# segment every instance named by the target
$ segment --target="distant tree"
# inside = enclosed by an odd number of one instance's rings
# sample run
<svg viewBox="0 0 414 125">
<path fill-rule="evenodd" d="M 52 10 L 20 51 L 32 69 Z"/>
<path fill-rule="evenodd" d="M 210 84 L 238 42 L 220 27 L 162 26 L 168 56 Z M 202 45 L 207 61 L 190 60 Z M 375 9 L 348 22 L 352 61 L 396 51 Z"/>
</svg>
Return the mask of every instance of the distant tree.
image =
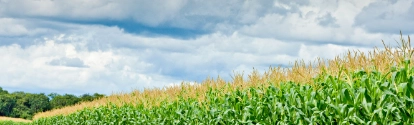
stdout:
<svg viewBox="0 0 414 125">
<path fill-rule="evenodd" d="M 64 95 L 57 95 L 53 98 L 52 99 L 50 102 L 51 106 L 53 109 L 60 108 L 67 106 L 73 105 L 79 102 L 80 100 L 79 98 L 74 95 L 70 94 L 66 94 Z"/>
<path fill-rule="evenodd" d="M 81 96 L 80 97 L 80 98 L 82 102 L 89 101 L 93 101 L 93 100 L 101 98 L 105 96 L 106 95 L 95 93 L 92 95 L 88 94 L 84 94 Z"/>
<path fill-rule="evenodd" d="M 50 104 L 49 99 L 44 93 L 39 93 L 41 94 L 31 94 L 29 95 L 29 99 L 28 101 L 30 102 L 28 102 L 30 106 L 29 107 L 31 112 L 34 114 L 38 112 L 41 112 L 46 111 L 51 109 L 51 108 Z"/>
<path fill-rule="evenodd" d="M 83 102 L 87 101 L 91 101 L 94 100 L 94 96 L 92 96 L 89 94 L 82 94 L 84 95 L 80 96 L 80 100 Z"/>
<path fill-rule="evenodd" d="M 11 112 L 10 117 L 21 118 L 27 119 L 31 119 L 33 116 L 32 112 L 31 114 L 30 112 L 30 108 L 27 107 L 23 105 L 19 104 L 17 104 L 12 110 L 12 114 Z"/>
<path fill-rule="evenodd" d="M 23 91 L 16 91 L 18 92 L 14 92 L 9 95 L 13 96 L 16 100 L 16 105 L 22 105 L 20 106 L 30 107 L 29 100 L 27 100 L 31 97 L 28 97 L 30 94 L 22 92 Z"/>
<path fill-rule="evenodd" d="M 10 93 L 2 88 L 0 86 L 0 116 L 5 116 L 18 118 L 31 119 L 35 113 L 47 111 L 53 109 L 60 108 L 73 105 L 82 101 L 92 101 L 103 97 L 106 95 L 95 93 L 92 95 L 88 94 L 84 94 L 78 97 L 74 95 L 70 94 L 60 95 L 56 93 L 51 93 L 47 95 L 43 93 L 38 94 L 26 93 L 21 91 Z"/>
<path fill-rule="evenodd" d="M 14 108 L 13 108 L 11 113 L 10 116 L 13 117 L 19 118 L 30 119 L 32 118 L 33 114 L 30 109 L 30 105 L 29 101 L 30 97 L 31 94 L 22 92 L 23 91 L 17 91 L 19 92 L 14 92 L 9 95 L 13 96 L 16 100 L 16 104 Z"/>
<path fill-rule="evenodd" d="M 8 94 L 8 91 L 2 89 L 4 88 L 0 87 L 0 95 L 7 94 Z"/>
<path fill-rule="evenodd" d="M 16 99 L 12 96 L 8 94 L 1 94 L 0 97 L 0 116 L 10 116 L 12 112 L 12 109 L 15 107 L 16 103 Z"/>
<path fill-rule="evenodd" d="M 48 97 L 52 99 L 60 94 L 55 93 L 51 93 L 47 95 L 49 96 Z"/>
<path fill-rule="evenodd" d="M 106 95 L 102 94 L 94 93 L 93 97 L 95 98 L 93 99 L 98 99 L 104 97 Z"/>
<path fill-rule="evenodd" d="M 13 96 L 16 100 L 16 103 L 10 114 L 11 117 L 14 117 L 27 119 L 31 119 L 35 113 L 46 111 L 51 109 L 49 99 L 44 93 L 36 94 L 27 93 L 21 92 L 14 92 L 9 95 Z"/>
</svg>

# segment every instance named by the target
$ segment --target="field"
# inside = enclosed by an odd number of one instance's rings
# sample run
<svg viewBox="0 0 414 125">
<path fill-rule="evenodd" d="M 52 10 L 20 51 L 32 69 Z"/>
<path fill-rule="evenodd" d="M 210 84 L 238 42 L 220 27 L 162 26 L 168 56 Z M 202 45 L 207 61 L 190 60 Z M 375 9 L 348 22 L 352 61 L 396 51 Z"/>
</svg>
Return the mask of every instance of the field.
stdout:
<svg viewBox="0 0 414 125">
<path fill-rule="evenodd" d="M 30 120 L 20 119 L 21 118 L 17 118 L 1 117 L 0 115 L 0 125 L 4 125 L 19 124 L 23 124 L 31 122 Z"/>
<path fill-rule="evenodd" d="M 414 124 L 414 83 L 413 50 L 410 44 L 410 37 L 406 40 L 401 36 L 398 47 L 391 47 L 384 45 L 384 49 L 374 48 L 370 53 L 364 53 L 357 50 L 348 52 L 331 60 L 320 59 L 307 63 L 300 61 L 294 62 L 292 68 L 271 67 L 263 75 L 254 70 L 245 80 L 243 73 L 235 73 L 232 81 L 225 81 L 219 77 L 215 78 L 208 78 L 201 83 L 192 85 L 183 82 L 182 85 L 156 89 L 147 89 L 143 91 L 134 91 L 130 93 L 120 93 L 92 102 L 88 102 L 73 106 L 37 114 L 32 122 L 15 124 L 37 124 L 41 125 L 48 124 L 114 124 Z"/>
</svg>

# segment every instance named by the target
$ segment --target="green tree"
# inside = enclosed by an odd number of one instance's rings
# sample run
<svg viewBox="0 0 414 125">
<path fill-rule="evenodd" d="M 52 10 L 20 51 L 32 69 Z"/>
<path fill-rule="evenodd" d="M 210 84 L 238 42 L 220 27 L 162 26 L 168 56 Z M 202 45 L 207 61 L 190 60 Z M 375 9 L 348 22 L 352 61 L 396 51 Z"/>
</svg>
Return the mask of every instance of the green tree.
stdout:
<svg viewBox="0 0 414 125">
<path fill-rule="evenodd" d="M 8 94 L 8 91 L 2 89 L 4 88 L 0 87 L 0 95 L 7 94 Z"/>
<path fill-rule="evenodd" d="M 53 109 L 60 108 L 67 106 L 73 105 L 81 101 L 80 100 L 80 99 L 74 95 L 70 94 L 66 94 L 64 95 L 55 95 L 50 102 L 51 106 Z"/>
<path fill-rule="evenodd" d="M 95 93 L 92 95 L 88 94 L 84 94 L 78 97 L 74 95 L 70 94 L 60 95 L 56 93 L 51 93 L 47 95 L 43 93 L 37 94 L 26 93 L 21 91 L 10 93 L 2 88 L 0 86 L 0 116 L 16 117 L 17 118 L 31 119 L 35 113 L 47 111 L 51 109 L 61 108 L 66 106 L 70 106 L 83 101 L 92 101 L 96 99 L 104 97 L 106 95 Z"/>
<path fill-rule="evenodd" d="M 27 106 L 17 104 L 12 110 L 11 115 L 10 113 L 10 117 L 21 118 L 27 119 L 31 119 L 33 116 L 34 115 L 30 113 L 30 108 L 26 107 Z"/>
<path fill-rule="evenodd" d="M 12 112 L 12 109 L 15 107 L 16 103 L 16 99 L 12 96 L 8 94 L 1 94 L 0 97 L 0 116 L 10 116 Z"/>
<path fill-rule="evenodd" d="M 92 97 L 90 94 L 82 94 L 84 95 L 80 96 L 80 100 L 83 102 L 88 101 L 93 101 L 95 99 L 93 95 Z"/>
<path fill-rule="evenodd" d="M 94 93 L 93 97 L 95 98 L 93 99 L 97 99 L 101 98 L 105 96 L 104 94 Z"/>
<path fill-rule="evenodd" d="M 31 94 L 22 92 L 23 91 L 17 91 L 19 92 L 14 92 L 9 95 L 13 96 L 16 100 L 16 104 L 12 110 L 12 112 L 10 114 L 11 117 L 22 118 L 27 119 L 31 119 L 33 115 L 33 114 L 30 109 L 30 105 L 29 101 L 30 97 Z"/>
<path fill-rule="evenodd" d="M 51 109 L 49 99 L 44 93 L 36 94 L 27 93 L 21 92 L 14 92 L 10 94 L 10 95 L 16 99 L 16 101 L 15 105 L 12 110 L 11 113 L 9 113 L 11 117 L 14 117 L 27 119 L 31 119 L 35 113 L 46 111 Z"/>
<path fill-rule="evenodd" d="M 29 106 L 31 113 L 36 114 L 34 113 L 46 111 L 51 109 L 51 108 L 50 104 L 49 99 L 44 93 L 39 93 L 41 94 L 32 94 L 28 95 L 29 99 L 28 100 Z"/>
<path fill-rule="evenodd" d="M 52 99 L 57 96 L 59 96 L 59 94 L 55 93 L 52 93 L 48 94 L 48 97 Z"/>
</svg>

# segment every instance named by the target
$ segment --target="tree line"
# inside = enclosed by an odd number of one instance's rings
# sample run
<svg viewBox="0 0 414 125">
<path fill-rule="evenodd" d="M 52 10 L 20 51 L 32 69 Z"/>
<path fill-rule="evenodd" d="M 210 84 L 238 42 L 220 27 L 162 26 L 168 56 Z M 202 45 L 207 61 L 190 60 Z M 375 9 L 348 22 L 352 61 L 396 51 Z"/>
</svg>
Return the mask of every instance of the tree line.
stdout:
<svg viewBox="0 0 414 125">
<path fill-rule="evenodd" d="M 32 119 L 34 115 L 39 112 L 43 112 L 48 111 L 53 109 L 62 108 L 62 107 L 74 105 L 81 102 L 90 101 L 104 97 L 106 95 L 102 94 L 95 93 L 92 95 L 88 94 L 84 94 L 80 96 L 76 96 L 71 94 L 66 94 L 62 95 L 55 93 L 51 93 L 47 95 L 43 93 L 36 94 L 30 93 L 26 93 L 21 91 L 9 93 L 9 92 L 0 87 L 0 116 L 4 116 L 17 118 Z"/>
</svg>

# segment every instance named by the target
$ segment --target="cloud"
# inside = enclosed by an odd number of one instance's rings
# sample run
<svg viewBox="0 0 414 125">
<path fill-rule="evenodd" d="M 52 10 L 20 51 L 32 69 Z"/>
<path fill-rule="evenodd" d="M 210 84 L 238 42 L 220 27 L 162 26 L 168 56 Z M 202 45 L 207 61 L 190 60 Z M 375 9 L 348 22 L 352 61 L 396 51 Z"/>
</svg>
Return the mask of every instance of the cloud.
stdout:
<svg viewBox="0 0 414 125">
<path fill-rule="evenodd" d="M 207 76 L 214 77 L 218 75 L 229 81 L 233 72 L 251 72 L 254 67 L 261 72 L 272 66 L 288 67 L 296 60 L 312 61 L 318 57 L 329 59 L 350 49 L 370 50 L 373 46 L 382 46 L 381 38 L 388 44 L 399 38 L 398 32 L 390 33 L 370 28 L 371 24 L 361 23 L 375 18 L 369 13 L 377 13 L 375 7 L 386 6 L 387 2 L 363 1 L 354 0 L 348 1 L 289 1 L 285 0 L 279 1 L 266 0 L 262 1 L 213 0 L 209 1 L 180 0 L 168 1 L 136 1 L 126 0 L 112 1 L 108 0 L 70 1 L 23 1 L 19 0 L 11 1 L 0 0 L 0 55 L 0 64 L 0 86 L 7 89 L 35 92 L 55 92 L 80 94 L 97 92 L 108 94 L 112 92 L 126 91 L 148 87 L 159 87 L 178 84 L 182 81 L 203 81 Z M 398 12 L 401 17 L 393 17 L 386 20 L 398 23 L 410 21 L 410 16 L 406 16 L 412 7 L 404 6 Z M 395 1 L 388 4 L 397 5 L 405 2 Z"/>
<path fill-rule="evenodd" d="M 160 87 L 185 81 L 201 81 L 208 76 L 214 77 L 219 75 L 228 80 L 233 71 L 243 71 L 250 72 L 253 66 L 263 71 L 270 66 L 288 66 L 295 60 L 301 58 L 309 58 L 301 54 L 302 47 L 300 43 L 291 43 L 272 39 L 251 37 L 236 33 L 229 35 L 218 33 L 203 36 L 196 39 L 186 40 L 164 37 L 150 37 L 133 35 L 125 32 L 118 28 L 114 27 L 92 26 L 86 26 L 68 34 L 62 34 L 45 38 L 40 42 L 34 43 L 25 47 L 16 44 L 0 46 L 0 60 L 8 60 L 0 62 L 1 73 L 0 85 L 5 88 L 10 88 L 32 92 L 50 92 L 73 93 L 77 94 L 98 92 L 108 94 L 112 92 L 128 91 L 134 88 L 139 89 L 147 87 Z"/>
<path fill-rule="evenodd" d="M 12 18 L 0 18 L 0 25 L 2 25 L 2 29 L 1 27 L 0 32 L 1 36 L 19 36 L 24 34 L 28 34 L 29 32 L 25 27 L 19 24 L 19 21 L 11 19 Z"/>
<path fill-rule="evenodd" d="M 152 36 L 166 36 L 185 39 L 193 39 L 200 36 L 217 32 L 229 35 L 235 32 L 243 33 L 257 37 L 261 37 L 304 41 L 304 40 L 324 43 L 331 42 L 335 42 L 343 44 L 349 44 L 347 38 L 354 36 L 356 32 L 353 27 L 357 26 L 362 29 L 377 26 L 370 23 L 366 26 L 361 24 L 362 21 L 375 22 L 367 19 L 373 19 L 369 14 L 369 9 L 363 7 L 371 5 L 372 1 L 309 1 L 305 0 L 297 1 L 274 1 L 270 0 L 262 1 L 238 1 L 234 0 L 226 1 L 221 1 L 217 0 L 209 1 L 177 0 L 167 2 L 163 1 L 136 1 L 126 0 L 112 1 L 108 0 L 94 1 L 49 1 L 45 0 L 24 2 L 18 0 L 14 1 L 3 1 L 0 7 L 5 9 L 0 10 L 1 15 L 18 20 L 35 20 L 34 27 L 38 26 L 44 30 L 50 32 L 50 30 L 58 32 L 64 30 L 55 26 L 56 28 L 47 25 L 54 22 L 68 23 L 73 25 L 65 28 L 74 28 L 73 24 L 86 25 L 102 25 L 112 27 L 117 27 L 127 32 L 141 35 Z M 22 25 L 21 28 L 30 31 L 34 30 L 26 25 Z M 361 43 L 356 41 L 352 41 L 351 45 Z M 405 25 L 409 26 L 411 21 L 407 20 Z M 356 18 L 356 23 L 354 20 L 356 15 L 361 15 Z M 399 17 L 411 17 L 403 15 Z M 405 20 L 393 20 L 396 22 Z M 364 17 L 364 13 L 368 14 Z M 40 24 L 37 22 L 44 22 Z"/>
<path fill-rule="evenodd" d="M 67 43 L 61 42 L 70 39 L 74 39 L 73 36 L 67 36 L 61 35 L 56 37 L 47 39 L 43 42 L 22 48 L 21 46 L 16 44 L 3 46 L 0 46 L 0 60 L 8 60 L 0 62 L 1 67 L 0 86 L 7 88 L 12 88 L 16 90 L 32 92 L 43 92 L 47 93 L 52 92 L 81 94 L 84 93 L 92 93 L 96 92 L 108 94 L 112 92 L 128 91 L 134 88 L 141 89 L 145 87 L 162 87 L 163 85 L 172 83 L 177 81 L 167 76 L 162 76 L 158 74 L 153 74 L 145 69 L 152 65 L 135 58 L 125 55 L 121 55 L 109 50 L 89 51 L 82 42 L 75 42 Z"/>
<path fill-rule="evenodd" d="M 79 68 L 87 67 L 89 66 L 85 65 L 83 61 L 78 58 L 69 58 L 63 57 L 65 58 L 54 59 L 48 63 L 49 65 L 58 66 L 76 67 Z"/>
<path fill-rule="evenodd" d="M 335 18 L 329 13 L 323 16 L 318 18 L 319 24 L 323 26 L 336 27 L 336 28 L 340 26 L 337 24 L 336 23 L 336 18 Z"/>
<path fill-rule="evenodd" d="M 66 19 L 87 20 L 94 20 L 105 19 L 118 20 L 130 18 L 139 22 L 150 25 L 156 25 L 163 21 L 167 19 L 176 12 L 177 12 L 182 4 L 185 4 L 185 1 L 181 0 L 167 1 L 169 2 L 161 1 L 152 1 L 150 2 L 142 0 L 141 1 L 121 0 L 116 2 L 109 0 L 102 0 L 83 1 L 79 0 L 71 1 L 56 1 L 50 0 L 30 1 L 18 0 L 16 1 L 3 1 L 1 14 L 2 13 L 5 15 L 16 17 L 49 17 Z"/>
<path fill-rule="evenodd" d="M 3 1 L 3 4 L 0 4 L 0 15 L 13 18 L 49 20 L 60 22 L 65 22 L 81 24 L 97 24 L 109 26 L 117 26 L 126 30 L 126 31 L 141 34 L 149 33 L 152 34 L 165 34 L 180 37 L 179 35 L 175 35 L 174 32 L 184 33 L 190 35 L 187 37 L 198 36 L 201 34 L 205 34 L 218 31 L 231 33 L 242 25 L 247 25 L 255 23 L 258 19 L 264 16 L 268 13 L 278 13 L 284 15 L 289 13 L 298 11 L 301 6 L 309 4 L 308 0 L 294 1 L 275 1 L 271 0 L 259 1 L 241 1 L 233 0 L 225 1 L 215 0 L 205 1 L 183 0 L 172 0 L 167 2 L 158 0 L 149 2 L 144 0 L 135 1 L 131 0 L 120 0 L 116 1 L 106 0 L 95 1 L 97 0 L 87 1 L 76 0 L 74 1 L 54 1 L 50 0 L 30 1 L 14 0 L 16 1 Z"/>
<path fill-rule="evenodd" d="M 310 42 L 254 36 L 243 33 L 235 32 L 231 34 L 218 32 L 204 35 L 193 39 L 179 39 L 171 37 L 159 37 L 131 34 L 118 27 L 110 27 L 98 25 L 72 25 L 70 30 L 64 30 L 54 36 L 38 38 L 33 38 L 31 44 L 25 44 L 25 48 L 19 44 L 4 45 L 0 46 L 0 60 L 8 60 L 0 62 L 0 85 L 4 88 L 10 88 L 32 92 L 56 92 L 81 94 L 98 92 L 108 94 L 112 92 L 129 91 L 133 89 L 142 89 L 146 87 L 160 87 L 185 81 L 203 81 L 207 76 L 215 77 L 219 75 L 229 81 L 233 72 L 251 72 L 253 67 L 261 71 L 265 70 L 270 66 L 278 66 L 289 67 L 294 60 L 303 59 L 310 62 L 317 57 L 328 58 L 333 58 L 336 54 L 344 52 L 348 49 L 361 48 L 365 47 L 349 46 L 340 44 L 322 43 L 315 44 Z M 370 36 L 374 39 L 384 35 L 371 35 L 363 31 L 355 30 L 360 35 L 354 38 Z"/>
<path fill-rule="evenodd" d="M 378 1 L 374 2 L 363 8 L 363 11 L 356 16 L 355 22 L 355 26 L 362 27 L 370 32 L 377 33 L 395 33 L 401 30 L 406 33 L 413 34 L 414 32 L 413 28 L 414 26 L 414 17 L 411 16 L 414 12 L 414 2 L 410 0 L 399 0 L 397 1 Z"/>
<path fill-rule="evenodd" d="M 363 11 L 362 7 L 369 5 L 372 1 L 363 1 L 359 2 L 353 1 L 332 1 L 328 2 L 320 1 L 312 1 L 306 5 L 300 6 L 298 11 L 293 11 L 285 15 L 278 13 L 268 13 L 261 17 L 254 23 L 250 25 L 244 25 L 238 30 L 241 34 L 254 37 L 278 39 L 284 41 L 301 42 L 305 42 L 308 44 L 320 45 L 327 44 L 331 44 L 349 46 L 381 46 L 381 39 L 391 35 L 388 33 L 384 33 L 380 32 L 376 33 L 371 33 L 362 27 L 354 27 L 354 17 Z M 396 35 L 399 32 L 395 32 Z"/>
</svg>

